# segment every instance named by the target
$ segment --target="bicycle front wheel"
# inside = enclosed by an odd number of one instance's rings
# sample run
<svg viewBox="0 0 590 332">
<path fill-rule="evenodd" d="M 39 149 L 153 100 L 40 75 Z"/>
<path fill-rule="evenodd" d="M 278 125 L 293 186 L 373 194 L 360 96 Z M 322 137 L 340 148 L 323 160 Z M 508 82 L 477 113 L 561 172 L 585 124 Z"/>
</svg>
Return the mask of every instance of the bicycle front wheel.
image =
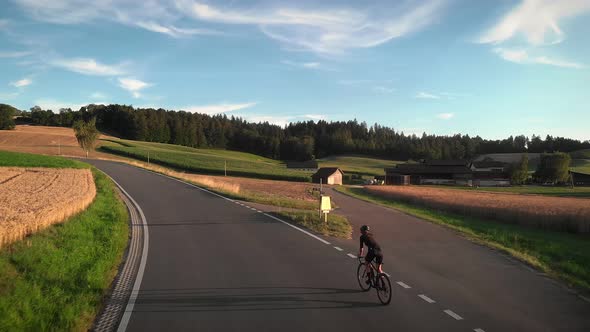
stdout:
<svg viewBox="0 0 590 332">
<path fill-rule="evenodd" d="M 357 269 L 357 280 L 362 291 L 368 291 L 371 287 L 370 283 L 367 283 L 368 279 L 367 272 L 366 263 L 360 263 Z"/>
<path fill-rule="evenodd" d="M 390 280 L 388 276 L 384 274 L 380 274 L 377 279 L 377 284 L 376 288 L 378 297 L 380 301 L 383 305 L 387 305 L 391 302 L 392 292 L 391 284 Z"/>
</svg>

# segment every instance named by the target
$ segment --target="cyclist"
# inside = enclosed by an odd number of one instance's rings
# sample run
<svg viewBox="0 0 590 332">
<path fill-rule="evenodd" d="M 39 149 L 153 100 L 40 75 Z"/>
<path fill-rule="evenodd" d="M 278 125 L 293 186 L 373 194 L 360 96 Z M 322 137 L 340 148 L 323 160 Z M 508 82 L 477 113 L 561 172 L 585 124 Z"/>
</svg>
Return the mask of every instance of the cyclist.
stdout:
<svg viewBox="0 0 590 332">
<path fill-rule="evenodd" d="M 382 267 L 383 261 L 383 256 L 379 245 L 374 238 L 373 234 L 369 232 L 370 228 L 366 225 L 362 225 L 360 229 L 361 232 L 360 241 L 359 257 L 363 257 L 364 248 L 364 244 L 369 248 L 365 257 L 365 261 L 367 262 L 366 269 L 369 270 L 367 274 L 368 276 L 371 272 L 369 266 L 369 265 L 374 258 L 378 266 L 378 272 L 383 273 Z"/>
</svg>

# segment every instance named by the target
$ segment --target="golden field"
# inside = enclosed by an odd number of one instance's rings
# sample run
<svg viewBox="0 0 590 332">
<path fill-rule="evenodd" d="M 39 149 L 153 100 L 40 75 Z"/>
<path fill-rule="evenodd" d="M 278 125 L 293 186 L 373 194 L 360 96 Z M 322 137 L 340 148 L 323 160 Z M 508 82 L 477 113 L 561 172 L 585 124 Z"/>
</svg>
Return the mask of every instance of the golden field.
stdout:
<svg viewBox="0 0 590 332">
<path fill-rule="evenodd" d="M 524 195 L 505 193 L 493 193 L 466 191 L 440 188 L 409 186 L 366 186 L 366 190 L 370 193 L 391 199 L 470 216 L 479 217 L 511 223 L 537 227 L 545 229 L 583 233 L 590 233 L 590 203 L 589 199 L 541 196 L 537 195 Z"/>
<path fill-rule="evenodd" d="M 25 237 L 37 231 L 64 220 L 68 217 L 85 209 L 93 200 L 96 194 L 96 190 L 92 174 L 89 169 L 24 168 L 8 167 L 0 167 L 0 247 Z"/>
<path fill-rule="evenodd" d="M 0 149 L 8 151 L 42 154 L 47 155 L 58 155 L 80 157 L 86 157 L 85 151 L 79 147 L 72 128 L 23 125 L 17 125 L 15 130 L 0 130 Z M 95 151 L 90 151 L 89 157 L 94 158 L 111 156 L 106 154 Z M 102 134 L 100 138 L 109 138 Z"/>
</svg>

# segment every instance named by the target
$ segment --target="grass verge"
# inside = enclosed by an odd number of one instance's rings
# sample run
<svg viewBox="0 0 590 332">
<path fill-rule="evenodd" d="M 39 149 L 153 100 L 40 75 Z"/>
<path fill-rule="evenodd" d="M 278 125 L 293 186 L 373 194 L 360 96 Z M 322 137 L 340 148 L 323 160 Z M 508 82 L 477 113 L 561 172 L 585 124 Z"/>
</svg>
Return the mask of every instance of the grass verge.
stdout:
<svg viewBox="0 0 590 332">
<path fill-rule="evenodd" d="M 363 188 L 350 188 L 342 187 L 335 190 L 369 202 L 396 209 L 422 219 L 454 229 L 473 241 L 501 250 L 531 265 L 553 277 L 557 278 L 576 288 L 582 290 L 586 293 L 590 291 L 590 236 L 584 235 L 546 231 L 516 225 L 506 224 L 429 209 L 398 202 L 368 193 Z"/>
<path fill-rule="evenodd" d="M 348 219 L 342 216 L 334 214 L 329 214 L 327 224 L 322 217 L 321 220 L 317 211 L 298 211 L 296 212 L 276 212 L 270 213 L 276 216 L 306 228 L 317 233 L 328 236 L 346 239 L 351 239 L 352 227 Z"/>
<path fill-rule="evenodd" d="M 58 224 L 4 248 L 0 252 L 0 324 L 0 331 L 39 331 L 54 330 L 85 331 L 89 329 L 100 307 L 105 293 L 114 278 L 128 239 L 127 209 L 119 198 L 111 181 L 102 173 L 93 168 L 97 194 L 95 200 L 84 212 L 70 218 L 64 224 Z M 51 167 L 46 164 L 36 166 Z"/>
</svg>

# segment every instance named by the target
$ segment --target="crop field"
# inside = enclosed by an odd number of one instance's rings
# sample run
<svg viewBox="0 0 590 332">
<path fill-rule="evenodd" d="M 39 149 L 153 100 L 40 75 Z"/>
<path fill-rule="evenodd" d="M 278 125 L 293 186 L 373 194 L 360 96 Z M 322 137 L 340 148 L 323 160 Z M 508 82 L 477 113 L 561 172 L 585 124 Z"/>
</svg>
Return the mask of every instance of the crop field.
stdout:
<svg viewBox="0 0 590 332">
<path fill-rule="evenodd" d="M 318 203 L 318 192 L 313 190 L 320 185 L 305 182 L 294 182 L 273 180 L 255 179 L 226 176 L 217 176 L 187 173 L 152 164 L 148 165 L 146 163 L 135 161 L 126 161 L 126 163 L 190 182 L 222 193 L 238 199 L 244 199 L 258 203 L 286 207 L 305 209 L 310 209 L 315 208 Z"/>
<path fill-rule="evenodd" d="M 426 187 L 376 186 L 369 186 L 365 188 L 369 193 L 390 199 L 467 216 L 477 217 L 509 223 L 531 226 L 549 230 L 565 231 L 579 233 L 590 233 L 590 205 L 588 199 L 526 195 L 502 193 L 470 192 L 450 189 Z"/>
<path fill-rule="evenodd" d="M 39 126 L 19 125 L 13 130 L 0 130 L 0 149 L 9 151 L 31 153 L 50 155 L 61 155 L 81 157 L 86 157 L 85 153 L 79 146 L 71 128 Z M 104 157 L 104 154 L 96 151 L 90 151 L 89 157 Z M 104 135 L 101 137 L 109 137 Z"/>
<path fill-rule="evenodd" d="M 0 247 L 13 242 L 56 223 L 64 220 L 68 217 L 85 209 L 94 199 L 96 192 L 92 174 L 90 169 L 25 168 L 12 167 L 0 167 Z"/>
<path fill-rule="evenodd" d="M 576 187 L 572 188 L 568 186 L 549 186 L 528 185 L 524 186 L 498 187 L 472 187 L 454 186 L 441 188 L 440 186 L 419 186 L 422 188 L 430 188 L 450 190 L 455 190 L 477 192 L 483 192 L 506 193 L 532 195 L 538 195 L 562 197 L 567 197 L 590 198 L 590 187 Z"/>
<path fill-rule="evenodd" d="M 345 174 L 349 173 L 363 175 L 381 176 L 385 174 L 384 169 L 393 167 L 397 164 L 404 162 L 360 156 L 331 156 L 318 160 L 318 162 L 320 167 L 338 167 L 343 170 Z"/>
<path fill-rule="evenodd" d="M 223 175 L 227 166 L 227 174 L 231 176 L 306 182 L 310 181 L 310 172 L 291 170 L 287 169 L 285 164 L 278 161 L 247 153 L 233 151 L 210 149 L 200 149 L 168 144 L 143 142 L 111 139 L 103 141 L 100 151 L 106 152 L 147 162 L 149 156 L 150 162 L 180 170 L 206 174 Z"/>
</svg>

